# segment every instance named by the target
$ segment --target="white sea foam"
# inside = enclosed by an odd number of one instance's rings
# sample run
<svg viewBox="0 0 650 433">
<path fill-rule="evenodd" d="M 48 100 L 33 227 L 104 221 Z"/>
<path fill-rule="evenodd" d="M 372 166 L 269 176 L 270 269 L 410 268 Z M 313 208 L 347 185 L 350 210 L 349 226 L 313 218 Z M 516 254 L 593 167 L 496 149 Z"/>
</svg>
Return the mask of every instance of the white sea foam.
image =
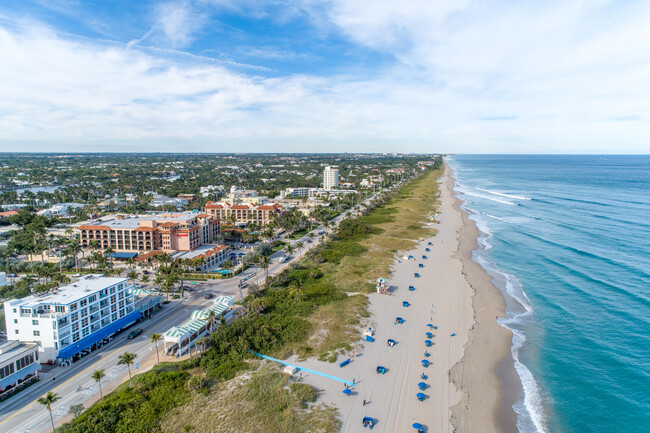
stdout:
<svg viewBox="0 0 650 433">
<path fill-rule="evenodd" d="M 515 199 L 520 200 L 531 200 L 531 198 L 509 194 L 507 194 L 499 192 L 481 188 L 476 187 L 478 188 L 475 189 L 485 192 L 495 195 L 501 196 L 503 197 Z"/>
<path fill-rule="evenodd" d="M 464 195 L 482 198 L 488 200 L 504 204 L 516 206 L 518 204 L 509 201 L 500 199 L 483 194 L 478 193 L 464 187 L 456 187 L 457 191 Z"/>
<path fill-rule="evenodd" d="M 514 366 L 522 384 L 523 397 L 513 405 L 513 409 L 517 414 L 517 426 L 520 433 L 548 433 L 546 426 L 546 417 L 543 407 L 543 400 L 540 388 L 532 373 L 519 359 L 519 353 L 526 340 L 525 336 L 517 327 L 523 321 L 532 316 L 533 312 L 531 302 L 516 277 L 501 270 L 485 256 L 484 252 L 493 247 L 489 241 L 493 236 L 488 223 L 479 213 L 475 212 L 470 217 L 476 224 L 481 234 L 479 238 L 479 244 L 483 247 L 473 253 L 473 258 L 491 275 L 496 275 L 506 282 L 503 286 L 506 298 L 507 312 L 507 317 L 499 320 L 499 324 L 511 330 L 513 334 L 511 353 L 514 362 Z M 491 215 L 485 214 L 490 217 L 501 219 Z"/>
</svg>

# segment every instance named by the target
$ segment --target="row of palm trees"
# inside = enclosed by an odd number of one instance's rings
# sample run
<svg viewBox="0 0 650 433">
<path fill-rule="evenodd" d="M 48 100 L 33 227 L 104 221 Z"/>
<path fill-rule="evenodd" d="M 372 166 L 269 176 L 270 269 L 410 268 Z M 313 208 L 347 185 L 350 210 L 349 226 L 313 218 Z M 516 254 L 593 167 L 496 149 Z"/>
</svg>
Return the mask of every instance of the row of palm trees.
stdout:
<svg viewBox="0 0 650 433">
<path fill-rule="evenodd" d="M 53 433 L 55 429 L 52 413 L 52 405 L 62 398 L 53 391 L 49 391 L 46 395 L 38 399 L 37 402 L 46 407 L 49 413 Z M 129 386 L 132 386 L 132 373 L 130 369 L 135 362 L 138 355 L 127 351 L 120 355 L 119 354 L 117 365 L 126 365 L 129 375 Z M 102 379 L 106 377 L 105 369 L 97 369 L 92 372 L 91 377 L 98 385 L 101 403 L 103 403 Z M 150 342 L 155 345 L 157 358 L 157 365 L 160 361 L 158 347 L 158 342 L 162 339 L 162 335 L 157 333 L 150 334 Z"/>
</svg>

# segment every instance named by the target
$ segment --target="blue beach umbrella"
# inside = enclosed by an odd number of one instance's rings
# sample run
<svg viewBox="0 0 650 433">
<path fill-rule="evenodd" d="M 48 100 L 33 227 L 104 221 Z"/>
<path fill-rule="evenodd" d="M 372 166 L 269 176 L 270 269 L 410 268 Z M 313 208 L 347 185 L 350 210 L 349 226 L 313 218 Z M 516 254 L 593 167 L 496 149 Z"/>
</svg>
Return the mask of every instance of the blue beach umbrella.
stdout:
<svg viewBox="0 0 650 433">
<path fill-rule="evenodd" d="M 428 348 L 429 347 L 433 344 L 431 340 L 425 340 L 425 344 Z"/>
<path fill-rule="evenodd" d="M 417 396 L 415 397 L 417 397 L 419 401 L 423 401 L 426 397 L 427 396 L 423 393 L 419 393 L 415 395 Z"/>
<path fill-rule="evenodd" d="M 428 337 L 426 338 L 433 338 L 433 334 L 431 332 L 427 332 L 425 335 Z"/>
<path fill-rule="evenodd" d="M 434 328 L 434 325 L 429 323 L 430 324 L 425 325 L 430 328 Z"/>
<path fill-rule="evenodd" d="M 350 395 L 352 391 L 349 389 L 347 388 L 343 390 L 343 394 L 348 395 Z"/>
<path fill-rule="evenodd" d="M 415 423 L 411 426 L 415 429 L 418 429 L 422 428 L 422 425 L 416 422 L 417 423 Z"/>
<path fill-rule="evenodd" d="M 421 383 L 418 383 L 418 387 L 422 390 L 425 390 L 427 386 L 427 384 L 423 382 L 419 382 Z"/>
</svg>

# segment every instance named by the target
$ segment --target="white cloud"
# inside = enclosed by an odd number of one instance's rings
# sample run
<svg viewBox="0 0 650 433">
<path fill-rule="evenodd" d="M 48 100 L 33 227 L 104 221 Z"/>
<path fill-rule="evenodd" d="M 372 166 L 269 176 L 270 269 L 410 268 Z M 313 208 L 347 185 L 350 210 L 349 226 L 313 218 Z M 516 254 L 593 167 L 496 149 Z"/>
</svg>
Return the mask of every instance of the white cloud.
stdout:
<svg viewBox="0 0 650 433">
<path fill-rule="evenodd" d="M 149 31 L 140 38 L 129 42 L 129 46 L 132 47 L 139 44 L 152 42 L 158 45 L 174 49 L 188 47 L 193 41 L 196 33 L 202 29 L 207 22 L 207 17 L 195 9 L 193 5 L 188 1 L 173 1 L 166 3 L 159 3 L 154 8 L 153 16 L 154 22 Z"/>
<path fill-rule="evenodd" d="M 159 10 L 146 42 L 162 41 L 160 51 L 114 45 L 67 39 L 42 27 L 20 32 L 0 27 L 0 131 L 0 146 L 11 151 L 10 143 L 22 141 L 60 143 L 126 142 L 144 143 L 142 150 L 159 150 L 167 143 L 194 143 L 192 150 L 267 150 L 270 143 L 274 150 L 394 150 L 471 152 L 649 152 L 650 118 L 646 101 L 650 100 L 650 54 L 649 5 L 628 2 L 624 7 L 605 1 L 489 3 L 474 1 L 403 1 L 337 0 L 317 3 L 306 0 L 290 9 L 307 11 L 324 28 L 334 29 L 364 47 L 393 54 L 396 62 L 373 75 L 291 76 L 268 78 L 234 72 L 229 66 L 190 57 L 169 56 L 165 48 L 184 48 L 204 24 L 186 3 L 166 3 Z M 278 57 L 289 54 L 259 47 L 251 55 Z M 245 6 L 263 12 L 265 2 L 248 1 Z"/>
</svg>

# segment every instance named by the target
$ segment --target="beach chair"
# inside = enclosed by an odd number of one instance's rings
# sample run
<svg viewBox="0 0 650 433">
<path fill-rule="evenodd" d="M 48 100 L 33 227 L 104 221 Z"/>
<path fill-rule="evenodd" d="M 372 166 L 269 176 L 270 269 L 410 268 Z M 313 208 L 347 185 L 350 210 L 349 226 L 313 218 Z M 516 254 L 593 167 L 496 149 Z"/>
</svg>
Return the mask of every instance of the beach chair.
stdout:
<svg viewBox="0 0 650 433">
<path fill-rule="evenodd" d="M 408 301 L 403 301 L 403 307 L 409 307 L 409 305 L 410 305 Z"/>
<path fill-rule="evenodd" d="M 399 317 L 397 317 L 395 322 L 397 323 L 395 324 L 403 324 L 404 321 L 403 318 Z"/>
<path fill-rule="evenodd" d="M 341 368 L 347 366 L 351 361 L 351 359 L 349 358 L 339 364 L 340 369 Z"/>
<path fill-rule="evenodd" d="M 362 422 L 362 424 L 364 428 L 368 428 L 371 430 L 373 429 L 374 425 L 374 421 L 372 418 L 368 417 L 363 417 Z"/>
<path fill-rule="evenodd" d="M 421 262 L 418 267 L 421 268 L 425 267 L 424 266 Z"/>
<path fill-rule="evenodd" d="M 420 274 L 419 273 L 415 273 L 414 276 L 415 278 L 419 278 L 420 276 Z"/>
<path fill-rule="evenodd" d="M 386 368 L 382 366 L 378 366 L 376 369 L 376 373 L 379 374 L 385 374 L 387 370 Z"/>
<path fill-rule="evenodd" d="M 409 286 L 408 290 L 410 291 L 414 291 L 415 290 L 414 286 L 410 285 L 412 286 Z"/>
<path fill-rule="evenodd" d="M 426 253 L 427 252 L 430 252 L 430 248 L 426 247 L 428 248 L 425 248 Z"/>
<path fill-rule="evenodd" d="M 391 339 L 388 339 L 387 341 L 387 345 L 390 347 L 392 347 L 396 344 L 395 340 Z"/>
</svg>

